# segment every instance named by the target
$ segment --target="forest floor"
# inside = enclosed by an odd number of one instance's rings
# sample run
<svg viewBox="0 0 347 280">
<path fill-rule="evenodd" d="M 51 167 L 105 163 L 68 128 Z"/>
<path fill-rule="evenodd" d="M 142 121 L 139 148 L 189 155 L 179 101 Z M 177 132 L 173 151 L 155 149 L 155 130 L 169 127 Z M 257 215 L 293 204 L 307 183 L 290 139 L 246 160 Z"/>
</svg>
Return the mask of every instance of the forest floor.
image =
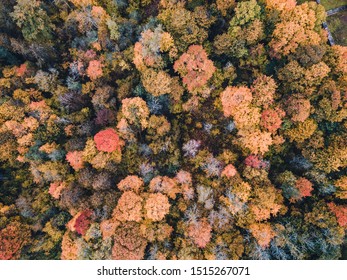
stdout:
<svg viewBox="0 0 347 280">
<path fill-rule="evenodd" d="M 321 0 L 321 4 L 324 6 L 327 11 L 337 8 L 342 6 L 347 5 L 347 0 Z"/>
<path fill-rule="evenodd" d="M 347 23 L 347 10 L 343 11 L 330 16 L 327 18 L 327 22 L 329 27 L 329 29 L 334 39 L 336 44 L 343 45 L 347 46 L 347 27 L 346 29 Z"/>
<path fill-rule="evenodd" d="M 331 34 L 334 40 L 334 43 L 337 44 L 347 46 L 347 10 L 346 12 L 347 6 L 347 0 L 320 0 L 320 3 L 324 6 L 326 10 L 328 15 L 327 20 L 328 27 Z M 335 12 L 329 16 L 329 12 L 333 12 L 333 10 L 338 8 L 345 9 L 339 12 Z M 298 0 L 296 3 L 301 4 L 305 2 L 314 1 L 312 0 Z"/>
<path fill-rule="evenodd" d="M 327 20 L 328 27 L 331 34 L 334 40 L 334 43 L 337 44 L 347 46 L 347 9 L 346 11 L 347 4 L 347 0 L 321 0 L 320 3 L 324 6 L 326 10 L 328 15 Z"/>
</svg>

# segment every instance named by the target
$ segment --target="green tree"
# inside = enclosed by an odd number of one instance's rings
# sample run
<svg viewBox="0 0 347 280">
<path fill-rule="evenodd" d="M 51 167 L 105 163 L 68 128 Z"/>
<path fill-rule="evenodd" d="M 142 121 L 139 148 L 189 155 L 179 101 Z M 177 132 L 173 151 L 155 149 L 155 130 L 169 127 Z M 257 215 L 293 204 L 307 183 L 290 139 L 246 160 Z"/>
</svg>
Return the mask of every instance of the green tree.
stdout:
<svg viewBox="0 0 347 280">
<path fill-rule="evenodd" d="M 21 29 L 24 39 L 30 42 L 38 41 L 42 42 L 52 39 L 52 32 L 53 26 L 48 15 L 41 7 L 40 1 L 34 0 L 17 0 L 17 5 L 14 6 L 14 11 L 9 15 L 16 21 L 17 26 Z"/>
</svg>

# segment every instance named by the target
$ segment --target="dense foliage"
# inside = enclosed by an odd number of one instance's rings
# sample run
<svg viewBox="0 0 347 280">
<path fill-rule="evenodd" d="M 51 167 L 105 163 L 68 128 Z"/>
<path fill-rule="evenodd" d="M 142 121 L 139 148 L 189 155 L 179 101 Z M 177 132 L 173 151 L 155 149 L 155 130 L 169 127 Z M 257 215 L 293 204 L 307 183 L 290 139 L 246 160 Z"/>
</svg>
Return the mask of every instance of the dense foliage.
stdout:
<svg viewBox="0 0 347 280">
<path fill-rule="evenodd" d="M 244 1 L 222 0 L 84 0 L 2 0 L 0 7 L 0 259 L 331 259 L 346 258 L 342 251 L 346 244 L 347 208 L 347 47 L 327 45 L 327 32 L 321 27 L 326 15 L 324 7 L 311 1 L 298 5 L 295 0 L 254 0 Z"/>
</svg>

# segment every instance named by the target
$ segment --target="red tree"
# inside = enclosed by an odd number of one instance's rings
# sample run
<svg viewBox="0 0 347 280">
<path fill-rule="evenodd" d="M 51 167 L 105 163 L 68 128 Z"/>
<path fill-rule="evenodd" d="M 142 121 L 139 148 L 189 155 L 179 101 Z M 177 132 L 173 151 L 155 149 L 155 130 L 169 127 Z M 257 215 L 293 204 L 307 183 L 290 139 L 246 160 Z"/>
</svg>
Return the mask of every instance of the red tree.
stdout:
<svg viewBox="0 0 347 280">
<path fill-rule="evenodd" d="M 26 227 L 19 223 L 20 222 L 15 221 L 8 224 L 5 228 L 0 231 L 0 260 L 18 259 L 21 249 L 25 244 L 30 236 L 30 231 Z"/>
<path fill-rule="evenodd" d="M 120 151 L 122 146 L 124 145 L 124 143 L 119 137 L 115 130 L 111 128 L 108 128 L 97 133 L 94 137 L 94 141 L 96 145 L 96 148 L 100 151 L 108 152 L 112 152 L 117 150 Z"/>
<path fill-rule="evenodd" d="M 196 45 L 191 45 L 188 49 L 188 51 L 181 56 L 174 64 L 174 71 L 179 72 L 183 79 L 183 82 L 191 92 L 205 85 L 212 76 L 216 69 L 211 60 L 209 60 L 205 51 L 202 46 Z"/>
<path fill-rule="evenodd" d="M 310 181 L 305 178 L 302 177 L 297 180 L 295 185 L 296 187 L 299 191 L 301 197 L 306 197 L 311 196 L 311 192 L 313 191 L 312 185 L 313 185 Z"/>
<path fill-rule="evenodd" d="M 332 202 L 328 204 L 329 209 L 334 213 L 337 219 L 338 224 L 342 227 L 346 227 L 347 229 L 347 207 L 345 206 L 336 205 L 336 204 Z"/>
<path fill-rule="evenodd" d="M 273 133 L 274 133 L 280 128 L 282 123 L 282 119 L 285 115 L 284 111 L 280 110 L 282 109 L 275 108 L 277 109 L 268 109 L 262 112 L 261 118 L 260 125 L 270 132 Z"/>
<path fill-rule="evenodd" d="M 83 235 L 84 235 L 89 228 L 91 221 L 92 210 L 86 210 L 78 213 L 71 219 L 67 226 L 71 231 L 75 231 L 80 234 Z"/>
</svg>

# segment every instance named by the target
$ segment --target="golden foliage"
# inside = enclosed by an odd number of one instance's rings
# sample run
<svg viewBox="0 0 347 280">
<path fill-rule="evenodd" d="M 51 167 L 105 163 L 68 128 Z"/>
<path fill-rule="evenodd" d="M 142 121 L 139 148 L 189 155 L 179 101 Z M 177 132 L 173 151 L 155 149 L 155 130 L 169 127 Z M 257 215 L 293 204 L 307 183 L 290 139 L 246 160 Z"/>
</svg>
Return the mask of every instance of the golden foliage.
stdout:
<svg viewBox="0 0 347 280">
<path fill-rule="evenodd" d="M 123 222 L 126 221 L 131 221 L 140 222 L 142 219 L 143 214 L 142 211 L 142 203 L 143 199 L 138 195 L 131 191 L 125 191 L 122 195 L 118 201 L 117 205 L 113 212 L 113 218 Z"/>
<path fill-rule="evenodd" d="M 132 191 L 136 193 L 137 194 L 139 194 L 142 190 L 144 186 L 144 183 L 142 179 L 135 175 L 130 175 L 128 176 L 119 182 L 117 186 L 119 190 L 124 191 L 122 192 L 128 191 Z"/>
<path fill-rule="evenodd" d="M 297 123 L 295 127 L 286 131 L 286 134 L 289 138 L 291 142 L 296 141 L 297 143 L 301 143 L 312 136 L 318 127 L 316 123 L 313 119 L 307 119 L 303 122 Z"/>
<path fill-rule="evenodd" d="M 319 33 L 315 32 L 316 20 L 316 12 L 314 9 L 315 7 L 306 3 L 295 7 L 281 14 L 281 21 L 277 23 L 274 31 L 272 35 L 272 39 L 269 44 L 272 50 L 272 56 L 279 58 L 283 55 L 287 55 L 294 52 L 298 46 L 308 45 L 309 44 L 313 45 L 317 45 L 321 42 L 322 38 Z"/>
<path fill-rule="evenodd" d="M 282 203 L 283 199 L 279 191 L 273 185 L 268 185 L 263 187 L 255 187 L 253 191 L 253 197 L 250 201 L 249 207 L 251 211 L 254 215 L 256 221 L 263 221 L 268 219 L 272 216 L 276 216 L 279 212 L 282 207 Z"/>
<path fill-rule="evenodd" d="M 148 68 L 142 72 L 141 80 L 145 89 L 154 96 L 161 96 L 159 95 L 167 94 L 171 92 L 171 81 L 172 83 L 170 76 L 165 71 L 159 70 L 161 71 L 156 71 L 150 68 Z"/>
<path fill-rule="evenodd" d="M 247 106 L 251 103 L 252 99 L 252 94 L 249 88 L 245 87 L 227 87 L 221 94 L 221 100 L 223 107 L 223 112 L 225 117 L 231 116 L 235 116 L 236 115 L 235 111 L 239 108 L 245 107 Z"/>
<path fill-rule="evenodd" d="M 347 176 L 342 176 L 342 177 L 334 182 L 334 184 L 337 188 L 337 190 L 335 194 L 335 196 L 341 199 L 347 199 Z"/>
<path fill-rule="evenodd" d="M 148 198 L 146 200 L 144 208 L 145 210 L 145 216 L 150 219 L 154 221 L 160 221 L 169 213 L 170 205 L 168 199 L 168 197 L 160 193 L 155 193 L 157 194 L 150 194 Z"/>
<path fill-rule="evenodd" d="M 235 0 L 216 0 L 217 8 L 221 13 L 224 16 L 226 16 L 228 11 L 235 7 L 236 3 L 235 4 Z"/>
<path fill-rule="evenodd" d="M 146 239 L 141 236 L 141 232 L 140 227 L 137 223 L 133 222 L 129 222 L 124 224 L 124 225 L 117 228 L 114 237 L 114 244 L 112 250 L 112 259 L 117 260 L 139 260 L 143 259 L 144 255 L 144 251 L 146 247 L 147 243 Z"/>
<path fill-rule="evenodd" d="M 125 117 L 129 124 L 132 124 L 140 127 L 143 129 L 147 127 L 148 125 L 149 110 L 146 103 L 142 98 L 138 97 L 135 97 L 131 98 L 126 98 L 122 100 L 122 113 L 124 117 Z"/>
</svg>

